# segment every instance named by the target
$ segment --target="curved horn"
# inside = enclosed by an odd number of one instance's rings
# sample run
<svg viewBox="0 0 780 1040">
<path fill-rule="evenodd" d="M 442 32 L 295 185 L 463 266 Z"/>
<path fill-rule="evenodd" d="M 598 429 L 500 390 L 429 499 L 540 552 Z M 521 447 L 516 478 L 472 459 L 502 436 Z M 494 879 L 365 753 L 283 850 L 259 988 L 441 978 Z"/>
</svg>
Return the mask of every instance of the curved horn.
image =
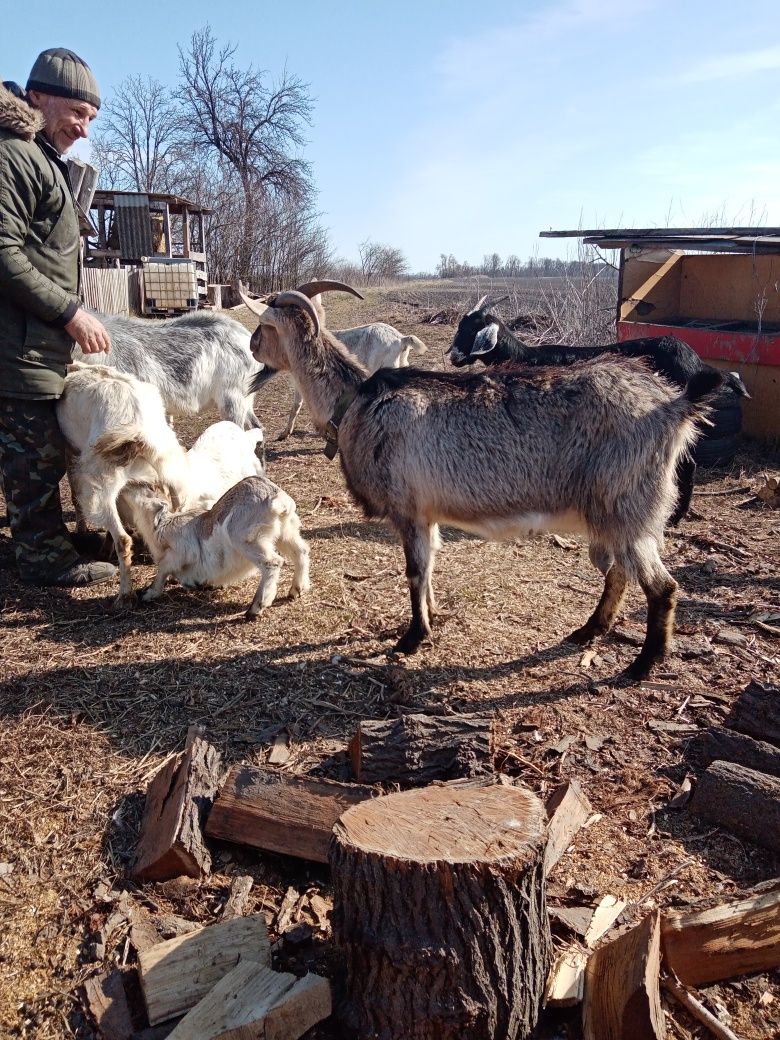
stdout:
<svg viewBox="0 0 780 1040">
<path fill-rule="evenodd" d="M 488 298 L 488 294 L 482 296 L 473 309 L 474 310 L 478 310 L 483 307 L 486 302 Z"/>
<path fill-rule="evenodd" d="M 243 290 L 245 288 L 241 282 L 239 282 L 239 294 L 243 303 L 254 313 L 261 318 L 268 309 L 268 305 L 258 300 L 254 300 L 248 297 Z"/>
<path fill-rule="evenodd" d="M 305 295 L 298 290 L 290 290 L 278 293 L 274 296 L 272 305 L 274 308 L 286 306 L 297 306 L 304 310 L 313 321 L 315 328 L 315 335 L 319 337 L 320 331 L 320 326 L 319 317 L 312 301 Z"/>
<path fill-rule="evenodd" d="M 329 280 L 315 280 L 305 283 L 298 287 L 296 291 L 310 298 L 322 292 L 333 291 L 343 291 L 351 294 L 359 299 L 363 300 L 364 298 L 356 289 L 345 283 L 339 281 Z"/>
</svg>

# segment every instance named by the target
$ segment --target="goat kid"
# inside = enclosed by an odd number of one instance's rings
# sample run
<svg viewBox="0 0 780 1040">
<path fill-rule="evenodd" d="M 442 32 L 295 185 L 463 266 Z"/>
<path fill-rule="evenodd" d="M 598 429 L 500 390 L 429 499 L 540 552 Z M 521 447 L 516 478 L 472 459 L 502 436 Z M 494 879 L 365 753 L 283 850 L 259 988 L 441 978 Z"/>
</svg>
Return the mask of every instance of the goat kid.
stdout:
<svg viewBox="0 0 780 1040">
<path fill-rule="evenodd" d="M 290 290 L 262 302 L 243 299 L 261 322 L 252 337 L 252 354 L 269 369 L 290 371 L 300 387 L 318 431 L 337 427 L 341 465 L 350 491 L 369 517 L 388 519 L 404 545 L 412 611 L 412 622 L 395 649 L 412 653 L 430 633 L 430 615 L 435 608 L 431 578 L 441 522 L 494 541 L 547 530 L 583 533 L 590 539 L 590 560 L 605 577 L 604 593 L 589 620 L 568 638 L 586 643 L 610 630 L 630 579 L 638 580 L 649 605 L 643 649 L 623 675 L 632 682 L 642 678 L 666 655 L 671 639 L 678 586 L 660 561 L 664 527 L 675 501 L 674 470 L 680 457 L 696 439 L 696 423 L 707 415 L 709 401 L 721 382 L 718 371 L 697 373 L 681 395 L 635 360 L 608 356 L 567 368 L 494 370 L 482 375 L 383 369 L 370 377 L 320 325 L 318 312 L 306 296 Z"/>
<path fill-rule="evenodd" d="M 232 421 L 243 429 L 263 428 L 253 409 L 254 395 L 246 396 L 246 385 L 258 374 L 260 367 L 253 359 L 249 348 L 250 334 L 239 322 L 219 312 L 198 311 L 164 320 L 95 313 L 111 336 L 111 349 L 107 363 L 104 356 L 84 354 L 76 346 L 73 358 L 83 363 L 108 365 L 157 387 L 170 414 L 175 416 L 195 414 L 215 408 L 222 419 Z"/>
<path fill-rule="evenodd" d="M 158 567 L 154 583 L 141 597 L 145 603 L 159 597 L 168 578 L 173 577 L 186 587 L 221 587 L 242 582 L 260 570 L 260 583 L 245 616 L 254 619 L 262 609 L 271 605 L 276 597 L 280 571 L 286 558 L 295 570 L 288 598 L 296 598 L 309 590 L 309 547 L 300 534 L 300 523 L 294 499 L 264 476 L 251 476 L 242 480 L 229 490 L 207 511 L 172 512 L 170 500 L 159 488 L 144 482 L 132 482 L 123 493 L 134 520 Z"/>
</svg>

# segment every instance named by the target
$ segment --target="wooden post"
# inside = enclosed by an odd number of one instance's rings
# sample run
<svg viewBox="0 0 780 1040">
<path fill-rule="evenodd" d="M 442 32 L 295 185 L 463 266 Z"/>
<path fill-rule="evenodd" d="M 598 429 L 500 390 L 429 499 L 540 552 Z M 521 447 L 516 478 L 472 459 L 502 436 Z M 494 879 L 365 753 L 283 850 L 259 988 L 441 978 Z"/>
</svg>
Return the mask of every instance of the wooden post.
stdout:
<svg viewBox="0 0 780 1040">
<path fill-rule="evenodd" d="M 165 251 L 164 255 L 168 257 L 172 257 L 172 244 L 171 231 L 170 208 L 169 204 L 166 202 L 163 215 L 163 221 L 165 244 Z"/>
<path fill-rule="evenodd" d="M 347 998 L 344 1007 L 345 1027 L 376 1040 L 521 1040 L 530 1036 L 537 1020 L 552 955 L 545 899 L 544 858 L 547 819 L 543 804 L 529 791 L 519 787 L 490 786 L 466 787 L 458 784 L 410 791 L 368 801 L 348 809 L 334 827 L 330 856 L 334 891 L 333 934 L 345 953 Z"/>
<path fill-rule="evenodd" d="M 190 254 L 190 229 L 189 210 L 186 204 L 183 208 L 183 247 L 182 254 L 185 258 L 189 258 Z"/>
</svg>

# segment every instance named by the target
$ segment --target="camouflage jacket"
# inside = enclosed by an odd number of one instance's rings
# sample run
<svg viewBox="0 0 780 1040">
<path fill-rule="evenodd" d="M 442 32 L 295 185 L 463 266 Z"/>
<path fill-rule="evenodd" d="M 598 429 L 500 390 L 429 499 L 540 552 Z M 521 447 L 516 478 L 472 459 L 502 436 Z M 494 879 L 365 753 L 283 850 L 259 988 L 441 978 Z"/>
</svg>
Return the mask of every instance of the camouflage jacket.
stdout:
<svg viewBox="0 0 780 1040">
<path fill-rule="evenodd" d="M 41 114 L 10 90 L 0 85 L 0 396 L 39 399 L 59 397 L 74 343 L 63 328 L 79 307 L 80 239 L 78 218 L 68 178 L 67 167 L 42 134 Z"/>
</svg>

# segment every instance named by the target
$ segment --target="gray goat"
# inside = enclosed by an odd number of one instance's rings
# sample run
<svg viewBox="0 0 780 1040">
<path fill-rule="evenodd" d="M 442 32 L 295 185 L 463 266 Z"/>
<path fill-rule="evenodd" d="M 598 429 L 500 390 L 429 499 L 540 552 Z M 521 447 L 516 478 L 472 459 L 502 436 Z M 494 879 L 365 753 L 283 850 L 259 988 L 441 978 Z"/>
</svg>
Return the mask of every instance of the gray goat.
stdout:
<svg viewBox="0 0 780 1040">
<path fill-rule="evenodd" d="M 369 517 L 386 518 L 398 532 L 404 545 L 413 621 L 395 649 L 412 653 L 430 633 L 429 614 L 435 607 L 431 580 L 440 522 L 492 540 L 507 540 L 545 530 L 582 533 L 590 540 L 590 560 L 605 577 L 604 592 L 591 618 L 568 638 L 586 644 L 611 629 L 629 579 L 637 579 L 648 601 L 646 637 L 641 651 L 623 677 L 636 682 L 665 656 L 671 640 L 678 587 L 660 559 L 664 528 L 675 501 L 674 469 L 680 456 L 696 438 L 696 421 L 707 414 L 709 400 L 721 382 L 718 372 L 696 374 L 681 394 L 634 359 L 607 357 L 564 368 L 495 370 L 477 375 L 384 368 L 366 380 L 366 372 L 320 324 L 317 309 L 304 294 L 288 290 L 263 303 L 242 297 L 260 320 L 251 342 L 254 357 L 270 369 L 290 371 L 301 389 L 316 428 L 337 444 L 348 488 Z"/>
<path fill-rule="evenodd" d="M 158 387 L 170 415 L 189 415 L 215 407 L 221 418 L 235 423 L 243 429 L 263 428 L 253 409 L 254 395 L 247 396 L 247 386 L 261 369 L 250 353 L 250 333 L 236 320 L 218 312 L 199 311 L 163 320 L 95 313 L 107 329 L 113 343 L 109 355 L 98 354 L 86 355 L 75 347 L 74 360 L 89 364 L 107 364 Z"/>
</svg>

